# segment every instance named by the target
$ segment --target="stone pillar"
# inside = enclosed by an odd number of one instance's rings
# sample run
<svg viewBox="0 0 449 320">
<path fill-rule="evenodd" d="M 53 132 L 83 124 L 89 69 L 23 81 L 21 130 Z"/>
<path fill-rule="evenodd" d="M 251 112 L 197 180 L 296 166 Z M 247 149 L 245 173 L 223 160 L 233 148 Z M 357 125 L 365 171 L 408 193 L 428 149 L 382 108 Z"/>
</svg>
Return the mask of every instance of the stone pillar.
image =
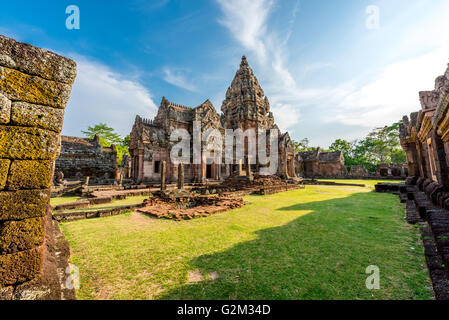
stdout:
<svg viewBox="0 0 449 320">
<path fill-rule="evenodd" d="M 441 138 L 437 133 L 436 130 L 432 130 L 431 136 L 434 154 L 435 160 L 436 172 L 435 174 L 439 183 L 443 185 L 449 185 L 449 171 L 446 162 L 446 156 L 445 151 L 444 144 Z"/>
<path fill-rule="evenodd" d="M 251 170 L 250 157 L 248 156 L 247 158 L 246 173 L 247 178 L 252 181 L 253 179 L 253 175 Z"/>
<path fill-rule="evenodd" d="M 201 183 L 204 184 L 206 183 L 206 163 L 203 159 L 201 166 Z"/>
<path fill-rule="evenodd" d="M 243 160 L 241 159 L 239 159 L 238 166 L 238 174 L 239 176 L 243 176 Z"/>
<path fill-rule="evenodd" d="M 72 85 L 76 76 L 76 64 L 71 60 L 42 49 L 10 39 L 0 35 L 0 209 L 0 299 L 75 299 L 74 292 L 63 287 L 66 280 L 65 269 L 68 264 L 68 243 L 62 239 L 55 242 L 54 234 L 59 231 L 57 223 L 52 220 L 50 203 L 50 187 L 54 169 L 54 162 L 60 147 L 60 133 L 63 125 L 64 109 L 69 99 Z"/>
<path fill-rule="evenodd" d="M 184 188 L 184 166 L 181 162 L 178 167 L 178 188 L 179 190 L 183 190 Z"/>
<path fill-rule="evenodd" d="M 161 191 L 165 191 L 166 189 L 166 161 L 162 161 L 161 166 Z"/>
<path fill-rule="evenodd" d="M 138 176 L 137 174 L 138 179 L 138 183 L 142 182 L 144 177 L 144 150 L 139 150 L 138 161 Z"/>
</svg>

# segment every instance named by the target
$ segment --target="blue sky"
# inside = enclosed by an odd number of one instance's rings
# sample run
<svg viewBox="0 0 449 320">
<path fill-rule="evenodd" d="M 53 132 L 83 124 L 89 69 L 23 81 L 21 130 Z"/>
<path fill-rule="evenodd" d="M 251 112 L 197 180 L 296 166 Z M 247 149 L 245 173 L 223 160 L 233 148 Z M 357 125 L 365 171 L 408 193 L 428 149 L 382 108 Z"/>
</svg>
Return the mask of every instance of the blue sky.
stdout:
<svg viewBox="0 0 449 320">
<path fill-rule="evenodd" d="M 3 2 L 0 14 L 0 33 L 48 49 L 75 59 L 78 65 L 78 74 L 66 112 L 63 134 L 78 136 L 90 125 L 104 121 L 124 136 L 130 132 L 135 116 L 154 117 L 163 95 L 171 101 L 195 107 L 209 98 L 218 110 L 237 69 L 242 55 L 246 55 L 270 102 L 277 122 L 282 130 L 288 130 L 293 139 L 310 138 L 311 144 L 326 147 L 337 138 L 351 140 L 363 137 L 375 127 L 392 123 L 419 108 L 418 91 L 432 89 L 436 77 L 444 72 L 449 61 L 449 39 L 445 35 L 449 27 L 449 4 L 447 0 L 199 0 L 62 1 L 23 1 Z M 65 26 L 67 5 L 77 5 L 80 10 L 80 30 L 68 30 Z M 368 6 L 376 6 L 379 10 L 379 29 L 367 28 Z"/>
</svg>

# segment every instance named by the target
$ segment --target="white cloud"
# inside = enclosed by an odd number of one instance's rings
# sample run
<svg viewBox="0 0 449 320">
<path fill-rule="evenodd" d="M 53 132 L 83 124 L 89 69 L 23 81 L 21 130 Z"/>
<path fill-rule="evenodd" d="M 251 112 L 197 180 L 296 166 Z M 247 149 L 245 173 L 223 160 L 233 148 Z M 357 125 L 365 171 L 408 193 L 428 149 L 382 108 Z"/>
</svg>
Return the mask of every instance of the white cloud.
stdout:
<svg viewBox="0 0 449 320">
<path fill-rule="evenodd" d="M 332 122 L 337 121 L 343 124 L 370 127 L 380 126 L 400 120 L 404 116 L 420 109 L 418 91 L 433 90 L 435 78 L 445 73 L 449 59 L 449 43 L 445 37 L 434 30 L 449 30 L 449 5 L 443 4 L 426 15 L 426 19 L 408 30 L 407 34 L 400 40 L 401 45 L 408 50 L 426 53 L 416 54 L 411 57 L 397 61 L 381 69 L 373 80 L 366 84 L 355 84 L 355 88 L 349 89 L 342 100 L 338 100 L 334 97 L 333 101 L 337 102 L 335 111 L 327 120 Z"/>
<path fill-rule="evenodd" d="M 255 53 L 261 61 L 265 61 L 266 57 L 266 46 L 264 42 L 264 38 L 266 35 L 267 28 L 266 23 L 274 2 L 273 0 L 217 0 L 220 6 L 224 16 L 219 21 L 222 25 L 229 29 L 235 39 L 243 45 L 247 49 Z"/>
<path fill-rule="evenodd" d="M 441 49 L 413 58 L 396 62 L 384 68 L 384 69 L 376 79 L 357 90 L 351 92 L 336 106 L 338 111 L 329 121 L 338 121 L 344 124 L 355 125 L 361 125 L 369 127 L 385 125 L 387 123 L 398 121 L 403 116 L 420 109 L 418 94 L 419 91 L 430 90 L 434 89 L 434 81 L 437 76 L 444 74 L 449 54 L 448 48 L 441 48 Z"/>
<path fill-rule="evenodd" d="M 197 88 L 186 78 L 186 76 L 182 70 L 173 69 L 166 66 L 163 70 L 164 76 L 163 80 L 173 85 L 187 90 L 190 91 L 196 92 Z"/>
<path fill-rule="evenodd" d="M 281 131 L 287 131 L 291 127 L 295 125 L 299 121 L 300 115 L 299 109 L 294 107 L 289 104 L 276 104 L 273 109 L 273 114 L 275 118 L 276 123 Z"/>
<path fill-rule="evenodd" d="M 77 62 L 77 76 L 74 84 L 72 90 L 71 98 L 66 109 L 63 134 L 77 136 L 81 135 L 81 130 L 86 130 L 89 125 L 94 125 L 98 123 L 105 123 L 117 130 L 117 132 L 124 136 L 130 133 L 136 115 L 150 118 L 156 114 L 157 107 L 153 100 L 150 92 L 132 76 L 127 77 L 117 72 L 113 71 L 107 66 L 101 63 L 90 60 L 85 57 L 76 55 L 72 55 L 73 59 Z"/>
<path fill-rule="evenodd" d="M 291 35 L 293 26 L 299 9 L 299 1 L 297 1 L 292 9 L 292 13 L 291 18 L 288 23 L 288 28 L 287 32 L 281 33 L 287 36 L 282 36 L 273 30 L 268 28 L 268 23 L 269 17 L 274 8 L 275 0 L 217 0 L 223 13 L 223 17 L 218 21 L 230 31 L 233 36 L 239 43 L 242 46 L 257 58 L 257 70 L 263 74 L 269 74 L 268 80 L 264 82 L 264 86 L 270 93 L 270 100 L 274 102 L 272 107 L 276 122 L 283 131 L 299 122 L 300 114 L 299 109 L 288 102 L 297 102 L 298 90 L 296 82 L 286 63 L 288 59 L 287 43 Z"/>
</svg>

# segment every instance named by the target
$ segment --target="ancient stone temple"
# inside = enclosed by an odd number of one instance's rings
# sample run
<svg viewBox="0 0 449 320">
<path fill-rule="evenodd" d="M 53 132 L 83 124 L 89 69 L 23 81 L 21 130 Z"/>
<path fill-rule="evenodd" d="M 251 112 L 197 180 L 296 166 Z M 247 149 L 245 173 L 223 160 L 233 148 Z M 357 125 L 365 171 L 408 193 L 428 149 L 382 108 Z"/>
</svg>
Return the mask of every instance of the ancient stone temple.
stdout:
<svg viewBox="0 0 449 320">
<path fill-rule="evenodd" d="M 416 177 L 443 185 L 449 185 L 449 115 L 448 111 L 449 105 L 449 67 L 444 76 L 438 77 L 435 82 L 435 88 L 431 91 L 423 91 L 419 93 L 421 105 L 421 110 L 413 113 L 409 117 L 405 116 L 400 127 L 400 134 L 401 144 L 407 155 L 407 166 L 409 176 Z"/>
<path fill-rule="evenodd" d="M 64 112 L 76 74 L 76 62 L 46 50 L 0 36 L 0 300 L 43 299 L 70 299 L 75 297 L 73 288 L 65 287 L 69 254 L 68 244 L 63 238 L 56 223 L 52 219 L 50 203 L 50 185 L 54 170 L 54 163 L 58 152 Z"/>
<path fill-rule="evenodd" d="M 375 187 L 378 192 L 395 191 L 399 193 L 401 201 L 406 203 L 406 220 L 412 224 L 419 224 L 426 259 L 435 294 L 436 300 L 449 300 L 449 244 L 448 240 L 449 230 L 449 67 L 444 74 L 436 79 L 434 89 L 430 91 L 423 91 L 419 93 L 421 105 L 421 110 L 403 118 L 403 122 L 400 127 L 400 136 L 401 144 L 406 153 L 409 177 L 404 185 L 395 188 L 399 189 L 394 191 L 394 185 L 380 184 Z"/>
<path fill-rule="evenodd" d="M 343 177 L 348 173 L 344 164 L 344 157 L 342 152 L 322 152 L 320 148 L 317 149 L 312 151 L 304 152 L 299 152 L 296 157 L 297 165 L 301 172 L 300 172 L 304 177 L 311 178 L 339 177 Z"/>
<path fill-rule="evenodd" d="M 176 129 L 186 129 L 193 137 L 194 129 L 194 122 L 200 122 L 203 135 L 208 129 L 218 129 L 224 137 L 225 129 L 256 129 L 277 130 L 279 155 L 277 174 L 285 178 L 291 178 L 296 177 L 295 169 L 294 148 L 293 144 L 288 133 L 281 134 L 274 120 L 268 99 L 265 95 L 245 57 L 243 57 L 239 68 L 227 92 L 221 108 L 222 113 L 220 116 L 209 100 L 194 108 L 189 107 L 168 101 L 164 96 L 162 100 L 157 115 L 153 120 L 144 119 L 137 115 L 131 134 L 130 147 L 132 176 L 137 182 L 148 181 L 160 181 L 161 166 L 162 160 L 167 162 L 166 174 L 167 182 L 176 182 L 178 175 L 178 166 L 170 161 L 170 153 L 172 145 L 170 141 L 170 134 Z M 186 181 L 197 182 L 203 182 L 207 180 L 222 180 L 239 170 L 239 165 L 243 165 L 245 171 L 248 158 L 248 147 L 245 143 L 244 159 L 240 159 L 241 163 L 225 164 L 225 156 L 222 163 L 215 163 L 214 158 L 201 157 L 201 164 L 193 164 L 193 160 L 184 165 L 184 176 Z M 258 156 L 251 161 L 251 172 L 257 172 L 260 166 Z M 203 143 L 201 147 L 203 152 L 207 144 Z"/>
<path fill-rule="evenodd" d="M 77 137 L 61 136 L 61 150 L 55 165 L 55 172 L 62 172 L 65 179 L 84 179 L 89 176 L 92 182 L 96 180 L 101 181 L 105 181 L 109 179 L 116 179 L 118 174 L 118 164 L 117 151 L 115 145 L 108 147 L 102 147 L 99 137 L 95 135 L 94 139 L 81 138 Z"/>
</svg>

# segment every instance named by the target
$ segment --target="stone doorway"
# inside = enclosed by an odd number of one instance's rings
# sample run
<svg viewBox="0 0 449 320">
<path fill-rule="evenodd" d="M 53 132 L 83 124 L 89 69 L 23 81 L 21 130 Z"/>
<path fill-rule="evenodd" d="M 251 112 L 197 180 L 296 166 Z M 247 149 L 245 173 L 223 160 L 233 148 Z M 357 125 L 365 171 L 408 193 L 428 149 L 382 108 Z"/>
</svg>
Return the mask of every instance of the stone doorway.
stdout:
<svg viewBox="0 0 449 320">
<path fill-rule="evenodd" d="M 207 164 L 206 169 L 206 179 L 211 179 L 213 178 L 212 171 L 212 164 Z"/>
</svg>

